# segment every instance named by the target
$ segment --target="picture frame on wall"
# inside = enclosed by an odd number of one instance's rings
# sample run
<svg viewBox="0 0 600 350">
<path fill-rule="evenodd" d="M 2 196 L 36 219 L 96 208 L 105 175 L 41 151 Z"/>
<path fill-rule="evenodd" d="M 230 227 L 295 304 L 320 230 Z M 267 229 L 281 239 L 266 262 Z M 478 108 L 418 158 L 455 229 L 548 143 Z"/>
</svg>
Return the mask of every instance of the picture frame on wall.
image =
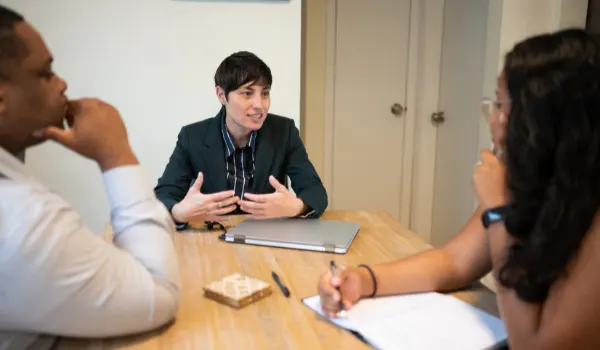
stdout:
<svg viewBox="0 0 600 350">
<path fill-rule="evenodd" d="M 220 2 L 235 2 L 246 3 L 250 2 L 261 3 L 286 3 L 292 1 L 290 0 L 173 0 L 171 1 L 186 2 L 202 2 L 204 3 L 211 2 L 215 3 Z"/>
</svg>

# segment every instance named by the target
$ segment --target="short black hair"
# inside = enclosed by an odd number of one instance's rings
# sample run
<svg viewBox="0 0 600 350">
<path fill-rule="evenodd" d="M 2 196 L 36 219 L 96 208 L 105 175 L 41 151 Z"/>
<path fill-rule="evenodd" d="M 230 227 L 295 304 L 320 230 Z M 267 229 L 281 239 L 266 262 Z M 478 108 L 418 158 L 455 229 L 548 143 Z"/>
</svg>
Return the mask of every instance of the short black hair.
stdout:
<svg viewBox="0 0 600 350">
<path fill-rule="evenodd" d="M 256 84 L 268 87 L 272 86 L 272 76 L 270 68 L 259 58 L 253 53 L 245 51 L 241 51 L 232 54 L 223 60 L 217 69 L 215 76 L 215 85 L 220 87 L 224 90 L 226 98 L 230 92 L 237 89 L 245 84 L 252 82 Z"/>
<path fill-rule="evenodd" d="M 0 79 L 4 79 L 8 78 L 10 70 L 10 65 L 18 62 L 26 56 L 27 50 L 25 43 L 19 38 L 15 31 L 15 26 L 25 20 L 23 16 L 4 6 L 0 5 Z"/>
</svg>

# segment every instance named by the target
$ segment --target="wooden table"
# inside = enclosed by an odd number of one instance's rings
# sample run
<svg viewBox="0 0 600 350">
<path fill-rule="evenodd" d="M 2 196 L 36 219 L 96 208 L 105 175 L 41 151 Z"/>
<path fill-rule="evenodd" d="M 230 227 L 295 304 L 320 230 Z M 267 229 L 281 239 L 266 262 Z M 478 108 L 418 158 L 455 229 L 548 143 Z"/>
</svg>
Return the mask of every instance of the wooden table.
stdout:
<svg viewBox="0 0 600 350">
<path fill-rule="evenodd" d="M 301 298 L 316 295 L 318 277 L 327 270 L 330 259 L 335 259 L 338 264 L 355 265 L 362 263 L 372 264 L 390 261 L 430 248 L 419 236 L 403 228 L 389 215 L 383 212 L 351 211 L 329 211 L 322 218 L 360 222 L 361 228 L 347 254 L 343 255 L 227 243 L 217 240 L 221 232 L 193 229 L 175 235 L 183 282 L 181 306 L 175 323 L 169 327 L 141 336 L 117 339 L 87 341 L 81 340 L 63 340 L 60 349 L 112 349 L 116 348 L 147 349 L 363 349 L 370 348 L 350 333 L 332 325 L 302 304 Z M 271 283 L 274 293 L 265 299 L 239 310 L 234 309 L 203 297 L 203 286 L 235 271 Z M 479 284 L 471 290 L 454 293 L 455 296 L 497 316 L 495 294 Z M 272 271 L 277 272 L 292 293 L 290 298 L 284 297 L 270 276 Z M 233 220 L 225 226 L 237 223 Z"/>
</svg>

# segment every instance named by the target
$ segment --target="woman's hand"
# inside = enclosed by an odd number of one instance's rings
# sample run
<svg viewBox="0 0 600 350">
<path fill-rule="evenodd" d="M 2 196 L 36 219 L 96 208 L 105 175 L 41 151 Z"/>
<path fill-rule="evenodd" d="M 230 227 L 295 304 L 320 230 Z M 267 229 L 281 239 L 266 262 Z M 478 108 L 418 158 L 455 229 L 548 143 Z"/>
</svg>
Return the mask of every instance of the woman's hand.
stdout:
<svg viewBox="0 0 600 350">
<path fill-rule="evenodd" d="M 480 204 L 485 209 L 506 205 L 509 201 L 506 185 L 506 169 L 504 165 L 490 150 L 485 149 L 480 152 L 480 160 L 477 164 L 473 176 L 473 180 L 474 188 Z"/>
</svg>

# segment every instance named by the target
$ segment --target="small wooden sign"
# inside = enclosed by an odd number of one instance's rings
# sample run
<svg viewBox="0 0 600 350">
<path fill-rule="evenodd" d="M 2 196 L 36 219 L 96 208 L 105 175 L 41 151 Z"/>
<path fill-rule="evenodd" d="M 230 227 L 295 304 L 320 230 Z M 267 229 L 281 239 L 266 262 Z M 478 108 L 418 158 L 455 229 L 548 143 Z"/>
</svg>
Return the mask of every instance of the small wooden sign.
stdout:
<svg viewBox="0 0 600 350">
<path fill-rule="evenodd" d="M 236 273 L 225 277 L 218 281 L 213 282 L 203 288 L 206 297 L 235 308 L 241 308 L 268 296 L 272 293 L 271 286 L 267 283 L 251 277 Z"/>
</svg>

